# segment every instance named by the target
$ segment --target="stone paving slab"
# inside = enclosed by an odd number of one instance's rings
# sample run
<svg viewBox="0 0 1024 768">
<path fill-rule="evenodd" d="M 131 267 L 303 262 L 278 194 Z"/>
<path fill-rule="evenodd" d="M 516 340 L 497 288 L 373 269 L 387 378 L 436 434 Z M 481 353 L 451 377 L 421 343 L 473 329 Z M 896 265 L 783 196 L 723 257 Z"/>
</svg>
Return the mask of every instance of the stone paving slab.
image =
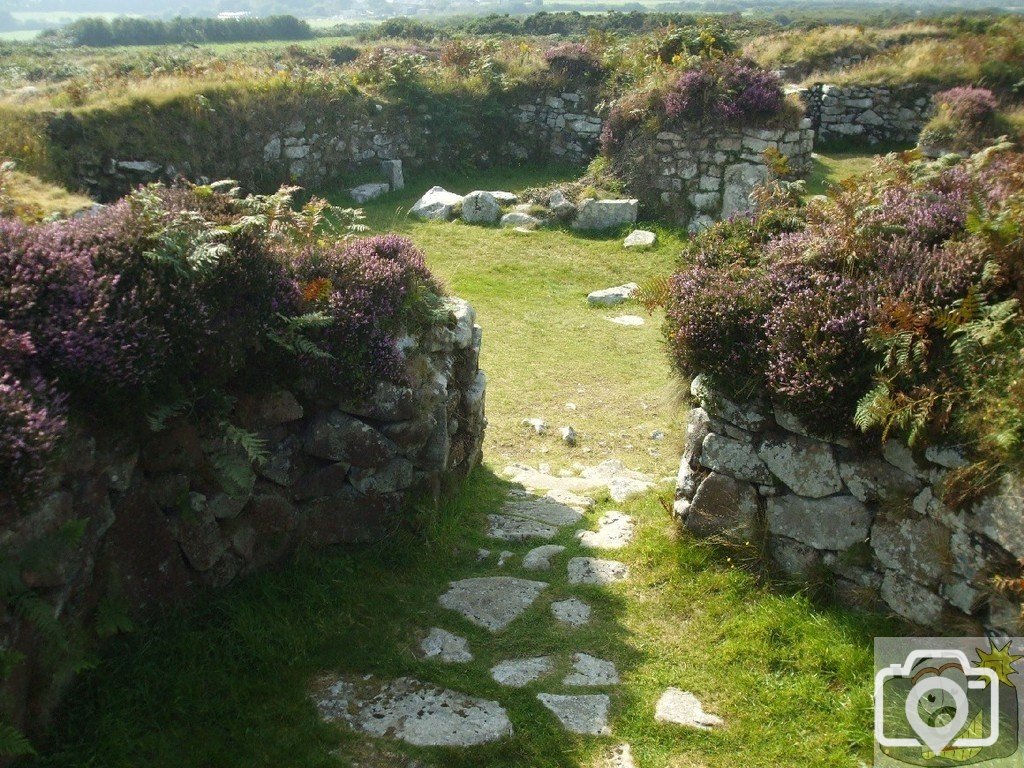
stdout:
<svg viewBox="0 0 1024 768">
<path fill-rule="evenodd" d="M 588 623 L 591 615 L 591 609 L 589 605 L 576 598 L 570 598 L 563 600 L 554 602 L 550 605 L 552 613 L 558 622 L 574 627 L 579 627 Z"/>
<path fill-rule="evenodd" d="M 502 541 L 519 542 L 531 539 L 551 539 L 557 534 L 557 528 L 553 526 L 534 520 L 518 517 L 491 514 L 487 516 L 488 524 L 487 536 Z"/>
<path fill-rule="evenodd" d="M 655 710 L 655 719 L 659 722 L 672 723 L 703 730 L 709 730 L 714 727 L 722 725 L 723 721 L 720 717 L 705 712 L 700 701 L 691 692 L 672 687 L 666 690 L 658 700 Z"/>
<path fill-rule="evenodd" d="M 631 516 L 617 511 L 609 511 L 598 520 L 598 531 L 579 531 L 576 535 L 582 545 L 589 548 L 612 549 L 619 549 L 629 544 L 633 540 L 635 529 L 635 521 Z"/>
<path fill-rule="evenodd" d="M 606 760 L 602 763 L 602 768 L 636 768 L 631 749 L 631 745 L 627 744 L 621 744 L 612 749 Z"/>
<path fill-rule="evenodd" d="M 585 653 L 576 653 L 573 657 L 573 664 L 572 671 L 563 680 L 563 685 L 578 687 L 598 687 L 608 685 L 616 685 L 620 682 L 616 667 L 613 662 L 597 658 Z"/>
<path fill-rule="evenodd" d="M 610 733 L 608 722 L 610 699 L 606 694 L 574 695 L 565 695 L 541 693 L 537 697 L 543 705 L 553 712 L 565 729 L 574 733 L 589 735 L 606 735 Z"/>
<path fill-rule="evenodd" d="M 598 585 L 606 585 L 627 579 L 629 574 L 628 566 L 619 561 L 585 557 L 575 557 L 570 560 L 568 566 L 569 583 L 573 585 L 585 584 Z"/>
<path fill-rule="evenodd" d="M 420 643 L 421 654 L 424 659 L 436 658 L 448 663 L 466 663 L 473 660 L 473 656 L 469 648 L 467 639 L 435 626 Z"/>
<path fill-rule="evenodd" d="M 527 552 L 522 561 L 522 567 L 527 570 L 544 571 L 552 569 L 551 559 L 564 551 L 566 547 L 559 545 L 549 544 L 537 547 Z"/>
<path fill-rule="evenodd" d="M 549 655 L 536 657 L 503 661 L 491 668 L 490 672 L 493 679 L 500 684 L 507 687 L 520 688 L 551 672 L 554 667 L 553 659 Z"/>
<path fill-rule="evenodd" d="M 580 511 L 549 497 L 526 496 L 513 497 L 506 501 L 501 510 L 504 515 L 526 518 L 559 527 L 577 523 L 583 516 Z"/>
<path fill-rule="evenodd" d="M 378 737 L 397 739 L 416 746 L 466 747 L 496 741 L 512 735 L 513 728 L 506 711 L 498 702 L 470 696 L 460 692 L 443 688 L 411 678 L 403 677 L 382 684 L 368 679 L 353 681 L 342 679 L 321 682 L 320 691 L 313 696 L 321 717 L 330 722 L 344 722 L 354 729 Z"/>
<path fill-rule="evenodd" d="M 646 491 L 655 485 L 654 477 L 628 469 L 621 460 L 611 459 L 595 466 L 586 468 L 578 475 L 565 477 L 556 476 L 532 467 L 520 464 L 514 464 L 504 468 L 504 474 L 514 482 L 518 483 L 529 489 L 544 490 L 551 492 L 578 494 L 607 487 L 612 500 L 621 502 L 632 496 Z"/>
<path fill-rule="evenodd" d="M 534 581 L 510 577 L 479 577 L 452 582 L 448 591 L 439 597 L 439 601 L 442 606 L 459 613 L 472 623 L 494 632 L 502 630 L 529 608 L 548 584 L 544 582 Z"/>
</svg>

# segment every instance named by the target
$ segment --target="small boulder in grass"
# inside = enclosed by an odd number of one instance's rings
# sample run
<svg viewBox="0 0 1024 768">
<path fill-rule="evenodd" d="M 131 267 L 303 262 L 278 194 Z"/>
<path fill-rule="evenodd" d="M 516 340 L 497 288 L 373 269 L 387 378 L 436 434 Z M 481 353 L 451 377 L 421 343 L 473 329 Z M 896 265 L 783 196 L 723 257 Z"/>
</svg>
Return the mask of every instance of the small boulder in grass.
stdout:
<svg viewBox="0 0 1024 768">
<path fill-rule="evenodd" d="M 626 237 L 623 244 L 625 249 L 642 249 L 651 247 L 655 245 L 657 238 L 656 233 L 644 230 L 635 230 Z"/>
<path fill-rule="evenodd" d="M 501 228 L 515 228 L 517 231 L 522 229 L 531 230 L 536 229 L 541 223 L 540 219 L 520 211 L 516 211 L 503 215 L 500 221 Z"/>
<path fill-rule="evenodd" d="M 349 192 L 354 202 L 360 204 L 372 201 L 391 191 L 388 183 L 368 183 L 350 189 Z"/>
<path fill-rule="evenodd" d="M 627 283 L 622 285 L 605 289 L 594 291 L 588 294 L 587 300 L 590 306 L 615 306 L 623 303 L 634 297 L 639 288 L 636 283 Z"/>
</svg>

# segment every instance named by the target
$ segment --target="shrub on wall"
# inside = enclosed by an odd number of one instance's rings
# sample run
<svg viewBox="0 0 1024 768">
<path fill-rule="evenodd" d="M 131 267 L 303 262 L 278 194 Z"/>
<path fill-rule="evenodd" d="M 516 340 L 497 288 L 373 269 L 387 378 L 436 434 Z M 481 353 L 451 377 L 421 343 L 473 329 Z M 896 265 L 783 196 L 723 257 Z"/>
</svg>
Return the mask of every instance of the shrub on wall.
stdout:
<svg viewBox="0 0 1024 768">
<path fill-rule="evenodd" d="M 613 104 L 601 136 L 602 151 L 607 155 L 614 154 L 630 133 L 642 127 L 651 135 L 674 126 L 691 123 L 711 123 L 737 125 L 767 124 L 783 117 L 787 110 L 781 79 L 773 73 L 761 69 L 751 62 L 735 57 L 720 58 L 698 58 L 689 68 L 669 78 L 661 72 L 653 84 L 626 95 Z"/>
<path fill-rule="evenodd" d="M 922 130 L 920 141 L 922 146 L 940 147 L 947 150 L 963 152 L 975 151 L 999 135 L 1012 131 L 998 112 L 998 103 L 994 94 L 986 88 L 966 87 L 956 87 L 936 94 L 933 98 L 936 108 L 935 114 Z"/>
<path fill-rule="evenodd" d="M 1019 303 L 1024 294 L 1024 156 L 1002 146 L 968 158 L 930 163 L 908 157 L 888 156 L 871 173 L 803 206 L 791 197 L 763 195 L 759 209 L 748 218 L 722 223 L 693 239 L 669 288 L 666 331 L 678 371 L 688 378 L 703 372 L 725 391 L 745 398 L 759 391 L 821 431 L 865 431 L 907 439 L 913 446 L 931 442 L 955 442 L 970 446 L 978 456 L 994 465 L 1024 467 L 1024 421 L 1021 417 L 1023 363 L 1018 342 L 1024 333 Z"/>
<path fill-rule="evenodd" d="M 403 384 L 397 340 L 408 327 L 425 322 L 441 290 L 426 271 L 421 254 L 407 240 L 395 236 L 345 240 L 345 230 L 328 226 L 332 219 L 354 223 L 354 212 L 337 210 L 316 199 L 295 212 L 289 188 L 275 195 L 243 198 L 209 187 L 148 187 L 90 217 L 33 226 L 0 219 L 0 269 L 7 277 L 0 289 L 0 475 L 7 490 L 0 508 L 22 500 L 32 492 L 62 429 L 65 398 L 73 416 L 94 418 L 132 430 L 161 424 L 171 415 L 187 412 L 200 419 L 221 420 L 234 389 L 287 382 L 321 369 L 338 396 L 352 398 L 367 393 L 370 383 L 383 379 Z"/>
</svg>

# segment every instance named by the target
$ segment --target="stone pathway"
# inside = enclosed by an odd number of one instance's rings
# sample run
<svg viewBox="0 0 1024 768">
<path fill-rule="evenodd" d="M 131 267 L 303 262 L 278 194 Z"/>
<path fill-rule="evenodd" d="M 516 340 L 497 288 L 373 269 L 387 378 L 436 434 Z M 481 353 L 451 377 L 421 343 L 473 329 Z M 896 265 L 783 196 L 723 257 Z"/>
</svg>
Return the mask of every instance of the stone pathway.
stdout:
<svg viewBox="0 0 1024 768">
<path fill-rule="evenodd" d="M 419 746 L 471 746 L 505 738 L 513 733 L 513 726 L 501 703 L 407 677 L 382 682 L 369 676 L 363 679 L 347 677 L 321 681 L 314 701 L 325 720 L 339 721 L 370 735 L 398 739 Z M 612 696 L 621 679 L 614 660 L 595 657 L 582 648 L 568 656 L 539 655 L 495 660 L 489 671 L 492 679 L 505 688 L 542 687 L 535 697 L 567 732 L 590 736 L 609 736 Z M 498 513 L 487 515 L 487 536 L 499 543 L 555 538 L 564 529 L 579 524 L 594 503 L 581 490 L 617 486 L 624 497 L 653 482 L 613 461 L 569 478 L 555 478 L 525 467 L 513 470 L 542 486 L 551 479 L 572 481 L 555 484 L 546 495 L 512 491 Z M 492 633 L 500 633 L 527 614 L 550 586 L 547 582 L 508 575 L 484 575 L 453 581 L 437 601 L 443 608 Z M 578 555 L 562 559 L 568 547 L 562 544 L 540 544 L 523 552 L 479 550 L 476 567 L 521 569 L 541 573 L 565 567 L 569 586 L 604 587 L 629 579 L 629 566 L 616 560 Z M 694 694 L 670 687 L 657 703 L 655 714 L 657 721 L 705 730 L 723 724 L 720 718 L 706 712 Z M 579 548 L 617 550 L 631 545 L 637 525 L 632 517 L 616 510 L 602 514 L 595 528 L 574 531 Z M 426 631 L 419 644 L 419 659 L 463 665 L 475 659 L 468 640 L 451 629 L 435 626 Z M 530 613 L 533 621 L 554 621 L 571 633 L 591 621 L 592 608 L 577 596 L 564 596 L 549 602 L 550 617 Z M 602 764 L 616 768 L 635 768 L 630 744 L 619 744 Z M 486 647 L 472 649 L 486 657 Z M 560 669 L 561 677 L 548 680 Z"/>
</svg>

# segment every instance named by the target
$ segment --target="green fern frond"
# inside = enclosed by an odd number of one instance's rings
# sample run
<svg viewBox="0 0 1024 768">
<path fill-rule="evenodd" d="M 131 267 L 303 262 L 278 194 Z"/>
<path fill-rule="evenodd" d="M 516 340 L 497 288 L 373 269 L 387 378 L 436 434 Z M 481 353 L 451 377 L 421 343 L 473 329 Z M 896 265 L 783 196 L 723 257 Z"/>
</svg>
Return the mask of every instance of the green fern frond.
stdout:
<svg viewBox="0 0 1024 768">
<path fill-rule="evenodd" d="M 192 401 L 186 398 L 181 398 L 173 402 L 158 406 L 147 416 L 147 423 L 150 429 L 154 432 L 160 432 L 166 429 L 168 421 L 188 411 L 192 406 Z"/>
</svg>

